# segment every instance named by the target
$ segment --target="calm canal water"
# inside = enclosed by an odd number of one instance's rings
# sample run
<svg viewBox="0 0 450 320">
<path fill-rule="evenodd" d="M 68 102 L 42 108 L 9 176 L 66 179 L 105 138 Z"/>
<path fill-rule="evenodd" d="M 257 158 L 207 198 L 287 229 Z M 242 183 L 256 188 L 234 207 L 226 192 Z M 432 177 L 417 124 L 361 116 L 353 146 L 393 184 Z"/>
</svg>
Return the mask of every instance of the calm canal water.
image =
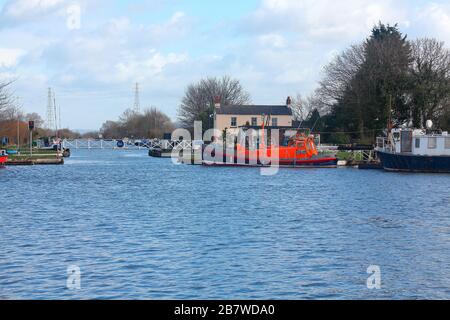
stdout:
<svg viewBox="0 0 450 320">
<path fill-rule="evenodd" d="M 271 177 L 260 176 L 258 169 L 240 168 L 209 168 L 194 166 L 174 166 L 169 159 L 150 159 L 144 151 L 75 151 L 64 166 L 32 167 L 11 167 L 0 170 L 2 193 L 0 221 L 0 299 L 309 299 L 450 298 L 450 175 L 400 174 L 349 169 L 282 170 L 278 175 Z M 73 291 L 66 288 L 68 265 L 78 265 L 81 270 L 81 290 Z M 381 268 L 382 290 L 367 290 L 367 267 L 377 265 Z"/>
</svg>

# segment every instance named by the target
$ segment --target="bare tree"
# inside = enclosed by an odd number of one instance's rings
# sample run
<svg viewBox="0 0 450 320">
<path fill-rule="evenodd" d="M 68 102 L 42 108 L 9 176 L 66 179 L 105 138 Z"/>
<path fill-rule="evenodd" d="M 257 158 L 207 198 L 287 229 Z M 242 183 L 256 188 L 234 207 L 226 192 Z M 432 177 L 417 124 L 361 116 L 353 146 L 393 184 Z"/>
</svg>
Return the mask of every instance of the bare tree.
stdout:
<svg viewBox="0 0 450 320">
<path fill-rule="evenodd" d="M 211 128 L 209 119 L 214 110 L 214 101 L 216 96 L 220 97 L 222 105 L 238 105 L 249 104 L 251 101 L 249 93 L 245 91 L 240 82 L 227 76 L 220 78 L 206 78 L 197 83 L 189 85 L 186 90 L 185 94 L 180 105 L 178 115 L 179 121 L 184 128 L 192 128 L 195 121 L 204 121 L 204 128 Z"/>
<path fill-rule="evenodd" d="M 36 128 L 43 128 L 45 122 L 40 115 L 34 112 L 33 113 L 29 113 L 24 116 L 25 120 L 33 120 L 35 123 Z"/>
<path fill-rule="evenodd" d="M 411 68 L 412 80 L 414 85 L 411 94 L 411 107 L 414 124 L 416 127 L 424 126 L 426 121 L 430 119 L 438 123 L 443 118 L 449 118 L 450 114 L 450 50 L 446 48 L 444 43 L 434 39 L 425 38 L 416 40 L 412 44 L 412 52 L 413 60 Z"/>
<path fill-rule="evenodd" d="M 298 121 L 302 121 L 306 120 L 312 111 L 314 107 L 313 104 L 313 96 L 311 96 L 304 98 L 301 94 L 297 94 L 295 98 L 292 100 L 291 109 L 295 120 Z"/>
<path fill-rule="evenodd" d="M 0 120 L 4 120 L 17 118 L 20 112 L 19 108 L 17 107 L 10 91 L 9 92 L 9 88 L 13 81 L 1 81 L 0 84 Z"/>
<path fill-rule="evenodd" d="M 346 93 L 354 84 L 354 78 L 360 70 L 365 61 L 365 56 L 363 43 L 359 45 L 354 45 L 337 56 L 336 56 L 332 62 L 325 66 L 324 71 L 324 78 L 320 82 L 316 97 L 319 99 L 323 109 L 330 108 L 339 100 L 343 99 Z"/>
</svg>

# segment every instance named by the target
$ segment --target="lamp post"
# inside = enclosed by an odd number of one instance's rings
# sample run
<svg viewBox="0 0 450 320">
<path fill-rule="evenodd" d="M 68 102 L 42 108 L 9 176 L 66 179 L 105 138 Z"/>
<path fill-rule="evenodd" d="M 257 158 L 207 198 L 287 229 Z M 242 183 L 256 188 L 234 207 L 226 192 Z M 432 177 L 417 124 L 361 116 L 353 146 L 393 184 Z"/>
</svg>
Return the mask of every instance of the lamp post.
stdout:
<svg viewBox="0 0 450 320">
<path fill-rule="evenodd" d="M 30 135 L 30 157 L 34 156 L 33 155 L 33 149 L 32 151 L 33 145 L 33 141 L 32 136 L 33 138 L 33 131 L 35 127 L 35 125 L 34 121 L 29 121 L 29 126 L 28 124 Z"/>
<path fill-rule="evenodd" d="M 17 151 L 19 155 L 20 153 L 20 119 L 18 116 L 17 121 Z"/>
</svg>

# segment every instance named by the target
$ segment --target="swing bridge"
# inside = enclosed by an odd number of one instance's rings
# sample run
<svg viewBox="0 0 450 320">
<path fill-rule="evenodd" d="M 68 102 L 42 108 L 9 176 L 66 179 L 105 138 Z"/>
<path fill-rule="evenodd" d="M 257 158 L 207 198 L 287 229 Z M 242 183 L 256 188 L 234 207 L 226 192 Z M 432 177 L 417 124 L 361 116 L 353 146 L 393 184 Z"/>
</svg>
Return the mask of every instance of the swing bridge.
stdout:
<svg viewBox="0 0 450 320">
<path fill-rule="evenodd" d="M 193 145 L 192 141 L 182 141 L 160 140 L 155 139 L 153 140 L 136 140 L 114 139 L 76 139 L 70 140 L 65 138 L 62 142 L 62 147 L 66 149 L 90 149 L 94 150 L 99 149 L 126 150 L 140 150 L 152 148 L 160 148 L 164 150 L 175 149 L 190 149 Z"/>
</svg>

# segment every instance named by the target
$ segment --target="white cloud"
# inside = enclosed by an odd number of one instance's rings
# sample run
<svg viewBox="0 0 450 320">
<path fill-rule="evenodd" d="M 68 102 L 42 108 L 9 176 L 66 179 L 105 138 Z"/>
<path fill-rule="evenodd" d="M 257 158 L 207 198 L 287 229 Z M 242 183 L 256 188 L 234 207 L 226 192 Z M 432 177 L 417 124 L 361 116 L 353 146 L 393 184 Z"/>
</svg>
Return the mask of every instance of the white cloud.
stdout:
<svg viewBox="0 0 450 320">
<path fill-rule="evenodd" d="M 424 24 L 429 26 L 433 34 L 440 35 L 440 38 L 450 44 L 450 4 L 445 4 L 431 3 L 426 9 L 422 11 L 420 15 Z"/>
<path fill-rule="evenodd" d="M 258 37 L 259 43 L 263 46 L 269 46 L 277 48 L 282 48 L 286 47 L 286 40 L 282 35 L 273 33 L 268 33 L 270 34 L 265 34 Z"/>
<path fill-rule="evenodd" d="M 29 18 L 30 16 L 34 16 L 46 14 L 56 9 L 59 9 L 62 4 L 67 3 L 67 1 L 63 0 L 11 0 L 6 3 L 2 12 L 5 17 L 11 19 L 18 19 Z"/>
<path fill-rule="evenodd" d="M 18 63 L 20 58 L 25 54 L 25 51 L 21 49 L 0 48 L 0 67 L 7 68 L 15 67 Z"/>
<path fill-rule="evenodd" d="M 126 61 L 118 62 L 115 66 L 115 81 L 145 81 L 152 77 L 154 77 L 161 74 L 167 66 L 187 62 L 188 56 L 184 54 L 168 53 L 170 54 L 165 55 L 155 50 L 150 50 L 148 58 L 140 57 L 131 57 Z M 109 76 L 108 80 L 112 80 Z"/>
<path fill-rule="evenodd" d="M 385 0 L 378 0 L 376 3 L 370 4 L 365 0 L 348 0 L 344 1 L 328 0 L 264 0 L 259 8 L 250 17 L 250 22 L 246 27 L 256 32 L 265 31 L 269 29 L 293 32 L 307 37 L 331 39 L 335 41 L 347 40 L 356 38 L 367 33 L 367 29 L 379 21 L 394 23 L 398 22 L 403 25 L 407 25 L 409 23 L 406 12 L 400 4 L 401 1 Z"/>
<path fill-rule="evenodd" d="M 184 62 L 187 60 L 187 55 L 183 54 L 169 53 L 168 55 L 164 55 L 157 52 L 153 50 L 151 55 L 149 59 L 148 59 L 144 62 L 144 66 L 150 68 L 153 74 L 161 73 L 166 66 L 170 64 L 175 64 L 179 63 Z"/>
<path fill-rule="evenodd" d="M 141 31 L 145 36 L 146 32 L 150 38 L 162 40 L 166 37 L 183 36 L 190 28 L 190 21 L 184 12 L 177 11 L 169 19 L 169 20 L 161 24 L 157 24 L 151 25 L 147 27 L 141 27 Z"/>
</svg>

